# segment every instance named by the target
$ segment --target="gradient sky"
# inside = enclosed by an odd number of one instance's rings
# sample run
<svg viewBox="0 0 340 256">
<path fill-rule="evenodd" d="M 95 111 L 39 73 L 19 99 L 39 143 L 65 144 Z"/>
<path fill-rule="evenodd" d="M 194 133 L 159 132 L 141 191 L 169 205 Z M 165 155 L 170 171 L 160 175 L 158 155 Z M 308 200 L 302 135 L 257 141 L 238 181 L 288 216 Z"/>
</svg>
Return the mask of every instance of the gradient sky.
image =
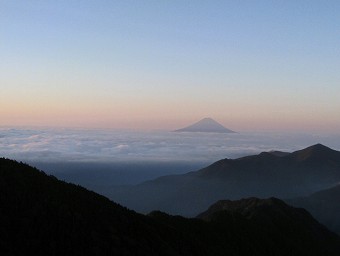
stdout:
<svg viewBox="0 0 340 256">
<path fill-rule="evenodd" d="M 231 129 L 240 131 L 263 130 L 316 131 L 339 132 L 340 125 L 340 1 L 286 0 L 260 1 L 160 1 L 52 0 L 0 0 L 0 125 L 62 126 L 151 129 L 172 129 L 179 128 L 204 117 L 212 117 Z"/>
</svg>

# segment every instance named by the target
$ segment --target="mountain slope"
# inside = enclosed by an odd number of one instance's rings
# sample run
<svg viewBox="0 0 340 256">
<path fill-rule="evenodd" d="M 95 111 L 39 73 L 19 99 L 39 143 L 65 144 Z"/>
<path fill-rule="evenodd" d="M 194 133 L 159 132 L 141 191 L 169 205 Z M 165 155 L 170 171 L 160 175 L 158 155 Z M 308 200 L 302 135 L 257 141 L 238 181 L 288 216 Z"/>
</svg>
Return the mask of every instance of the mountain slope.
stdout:
<svg viewBox="0 0 340 256">
<path fill-rule="evenodd" d="M 324 190 L 314 193 L 310 196 L 297 198 L 288 200 L 285 200 L 290 204 L 307 209 L 316 219 L 325 225 L 331 230 L 340 234 L 340 185 Z"/>
<path fill-rule="evenodd" d="M 270 241 L 277 246 L 280 246 L 282 251 L 289 248 L 296 253 L 305 253 L 302 248 L 297 248 L 311 242 L 314 244 L 319 242 L 321 237 L 329 236 L 332 241 L 335 234 L 329 234 L 329 231 L 322 225 L 313 219 L 313 218 L 305 209 L 291 207 L 280 200 L 275 198 L 263 199 L 253 198 L 241 199 L 243 200 L 233 201 L 228 200 L 218 201 L 207 210 L 196 217 L 208 221 L 223 224 L 232 217 L 235 220 L 239 220 L 248 221 L 249 225 L 243 230 L 246 236 L 256 230 L 256 235 L 260 240 L 270 234 Z M 320 255 L 328 254 L 329 252 L 322 251 L 326 243 L 319 248 L 323 248 L 318 252 L 313 252 Z M 296 241 L 300 241 L 298 247 L 296 247 Z M 325 242 L 328 243 L 326 238 Z"/>
<path fill-rule="evenodd" d="M 34 255 L 134 255 L 155 255 L 159 253 L 173 255 L 172 248 L 162 241 L 154 230 L 154 226 L 150 225 L 144 217 L 122 207 L 95 193 L 78 186 L 59 181 L 55 178 L 46 175 L 38 170 L 24 164 L 0 158 L 0 224 L 1 228 L 0 237 L 0 243 L 1 255 L 26 255 L 34 252 Z"/>
<path fill-rule="evenodd" d="M 172 214 L 180 214 L 186 216 L 194 216 L 203 211 L 213 203 L 222 199 L 237 199 L 254 196 L 264 198 L 268 197 L 291 198 L 307 195 L 331 186 L 340 181 L 340 152 L 331 149 L 322 145 L 318 144 L 292 153 L 264 152 L 258 155 L 249 156 L 236 159 L 225 159 L 218 161 L 207 167 L 195 172 L 191 172 L 183 175 L 176 175 L 166 176 L 134 186 L 120 187 L 115 187 L 106 195 L 114 200 L 140 212 L 146 213 L 156 209 Z"/>
<path fill-rule="evenodd" d="M 223 126 L 214 120 L 210 118 L 205 118 L 187 127 L 180 129 L 174 131 L 177 132 L 200 132 L 219 133 L 234 133 L 234 131 L 228 129 Z"/>
<path fill-rule="evenodd" d="M 251 255 L 258 256 L 275 255 L 279 256 L 288 255 L 310 256 L 327 255 L 334 256 L 340 254 L 340 238 L 328 231 L 319 232 L 320 236 L 315 239 L 311 236 L 304 236 L 293 242 L 286 237 L 273 241 L 272 236 L 279 236 L 280 232 L 290 231 L 284 226 L 279 230 L 281 221 L 276 222 L 272 230 L 260 229 L 257 223 L 250 219 L 225 216 L 220 220 L 207 222 L 199 219 L 191 219 L 154 212 L 148 216 L 138 214 L 110 201 L 104 197 L 80 187 L 60 181 L 55 178 L 27 165 L 9 160 L 0 158 L 0 255 L 184 255 Z M 319 231 L 321 227 L 315 226 L 315 220 L 297 225 L 299 218 L 292 218 L 292 225 L 288 228 L 300 234 L 308 233 L 312 227 Z M 263 218 L 263 224 L 272 226 L 270 218 Z M 293 216 L 295 210 L 289 210 Z M 308 220 L 309 216 L 303 215 Z"/>
</svg>

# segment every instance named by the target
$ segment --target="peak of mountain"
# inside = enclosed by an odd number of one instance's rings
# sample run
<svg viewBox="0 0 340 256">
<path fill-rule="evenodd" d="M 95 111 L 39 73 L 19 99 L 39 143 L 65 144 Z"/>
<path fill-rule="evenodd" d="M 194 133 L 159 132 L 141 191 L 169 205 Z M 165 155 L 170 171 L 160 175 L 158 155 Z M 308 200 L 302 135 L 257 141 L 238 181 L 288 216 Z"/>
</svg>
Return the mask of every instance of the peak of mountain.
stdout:
<svg viewBox="0 0 340 256">
<path fill-rule="evenodd" d="M 211 118 L 203 118 L 203 119 L 191 125 L 181 129 L 175 130 L 175 132 L 198 132 L 217 133 L 235 133 L 235 132 L 231 130 L 226 128 L 222 125 L 216 121 Z"/>
<path fill-rule="evenodd" d="M 245 198 L 238 200 L 220 200 L 208 208 L 208 210 L 198 215 L 197 218 L 207 220 L 211 220 L 216 213 L 222 211 L 226 211 L 230 213 L 238 213 L 250 219 L 258 210 L 261 211 L 269 207 L 278 211 L 289 209 L 292 209 L 282 201 L 274 197 L 266 199 L 261 199 L 254 197 L 249 198 Z"/>
<path fill-rule="evenodd" d="M 340 152 L 334 150 L 324 145 L 320 144 L 316 144 L 301 150 L 293 152 L 292 155 L 294 157 L 299 160 L 306 160 L 312 158 L 320 158 L 318 159 L 325 158 L 333 158 L 340 157 Z"/>
<path fill-rule="evenodd" d="M 301 238 L 316 242 L 321 234 L 328 234 L 328 230 L 323 225 L 319 223 L 305 210 L 301 208 L 296 208 L 288 205 L 282 201 L 276 198 L 263 199 L 255 198 L 247 198 L 235 201 L 225 200 L 219 201 L 211 206 L 208 210 L 197 216 L 197 218 L 202 219 L 209 222 L 218 223 L 222 225 L 232 217 L 235 221 L 247 220 L 257 231 L 257 235 L 260 239 L 262 232 L 270 231 L 273 232 L 271 238 L 273 241 L 284 240 L 285 237 L 292 241 Z M 227 228 L 234 228 L 229 221 Z M 330 236 L 334 236 L 336 234 L 330 234 Z"/>
</svg>

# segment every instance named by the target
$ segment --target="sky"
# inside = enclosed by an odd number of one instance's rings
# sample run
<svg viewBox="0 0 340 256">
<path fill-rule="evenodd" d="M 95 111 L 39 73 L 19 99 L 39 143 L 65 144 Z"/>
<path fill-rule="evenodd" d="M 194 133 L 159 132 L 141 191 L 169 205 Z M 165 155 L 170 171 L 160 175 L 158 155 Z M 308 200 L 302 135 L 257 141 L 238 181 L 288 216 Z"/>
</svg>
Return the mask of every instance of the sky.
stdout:
<svg viewBox="0 0 340 256">
<path fill-rule="evenodd" d="M 238 131 L 273 131 L 328 132 L 337 133 L 340 129 L 340 1 L 241 0 L 237 1 L 146 1 L 34 0 L 0 0 L 0 126 L 37 126 L 128 129 L 158 129 L 171 130 L 183 127 L 205 117 L 212 117 L 230 129 Z"/>
</svg>

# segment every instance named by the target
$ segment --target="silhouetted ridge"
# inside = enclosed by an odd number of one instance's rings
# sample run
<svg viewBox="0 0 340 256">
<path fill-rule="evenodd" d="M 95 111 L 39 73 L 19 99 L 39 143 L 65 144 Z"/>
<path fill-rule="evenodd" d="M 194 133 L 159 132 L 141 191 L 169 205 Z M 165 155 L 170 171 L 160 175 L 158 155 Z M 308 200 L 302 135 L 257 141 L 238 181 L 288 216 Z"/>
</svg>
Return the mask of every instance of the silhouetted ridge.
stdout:
<svg viewBox="0 0 340 256">
<path fill-rule="evenodd" d="M 317 241 L 326 234 L 328 234 L 328 230 L 322 225 L 315 221 L 311 215 L 304 209 L 291 207 L 282 201 L 276 198 L 263 199 L 253 198 L 248 198 L 235 201 L 225 200 L 219 201 L 210 207 L 207 211 L 200 214 L 197 218 L 203 219 L 210 222 L 223 224 L 231 218 L 235 221 L 241 222 L 241 220 L 247 221 L 257 232 L 258 239 L 261 239 L 262 233 L 271 233 L 271 241 L 276 242 L 285 240 L 285 245 L 292 249 L 295 247 L 294 243 L 297 241 L 302 244 L 306 242 L 305 238 L 310 241 Z M 294 248 L 295 253 L 299 250 Z M 305 229 L 302 227 L 308 227 Z M 305 253 L 301 251 L 300 253 Z"/>
<path fill-rule="evenodd" d="M 339 237 L 315 225 L 315 220 L 304 221 L 297 216 L 292 216 L 288 225 L 279 218 L 275 220 L 270 217 L 262 218 L 260 223 L 255 219 L 245 218 L 241 215 L 237 216 L 225 215 L 213 221 L 209 222 L 198 219 L 189 219 L 179 216 L 173 216 L 157 211 L 152 212 L 149 216 L 138 214 L 110 201 L 104 197 L 78 186 L 60 181 L 55 178 L 25 164 L 0 158 L 0 255 L 125 255 L 181 255 L 190 256 L 211 255 L 215 256 L 222 255 L 282 256 L 289 255 L 309 256 L 330 255 L 340 255 L 340 244 Z M 318 232 L 318 237 L 314 237 L 314 232 Z"/>
<path fill-rule="evenodd" d="M 325 158 L 329 158 L 340 157 L 340 152 L 333 150 L 330 148 L 321 144 L 316 144 L 314 145 L 301 150 L 293 152 L 292 155 L 292 156 L 301 161 L 306 160 L 313 158 L 317 158 L 320 159 Z"/>
<path fill-rule="evenodd" d="M 261 213 L 261 211 L 268 211 L 268 210 L 277 212 L 296 211 L 296 209 L 288 205 L 281 200 L 274 197 L 266 199 L 261 199 L 252 197 L 248 198 L 239 200 L 221 200 L 210 206 L 208 210 L 198 215 L 197 218 L 209 220 L 213 217 L 215 213 L 222 211 L 227 211 L 231 213 L 238 213 L 248 218 L 252 218 L 256 214 Z"/>
<path fill-rule="evenodd" d="M 43 172 L 24 164 L 6 159 L 0 159 L 0 225 L 1 229 L 0 236 L 0 255 L 137 255 L 158 255 L 172 250 L 159 236 L 155 231 L 155 227 L 149 223 L 145 217 L 112 202 L 106 198 L 79 186 L 60 181 L 52 176 L 48 176 Z"/>
</svg>

